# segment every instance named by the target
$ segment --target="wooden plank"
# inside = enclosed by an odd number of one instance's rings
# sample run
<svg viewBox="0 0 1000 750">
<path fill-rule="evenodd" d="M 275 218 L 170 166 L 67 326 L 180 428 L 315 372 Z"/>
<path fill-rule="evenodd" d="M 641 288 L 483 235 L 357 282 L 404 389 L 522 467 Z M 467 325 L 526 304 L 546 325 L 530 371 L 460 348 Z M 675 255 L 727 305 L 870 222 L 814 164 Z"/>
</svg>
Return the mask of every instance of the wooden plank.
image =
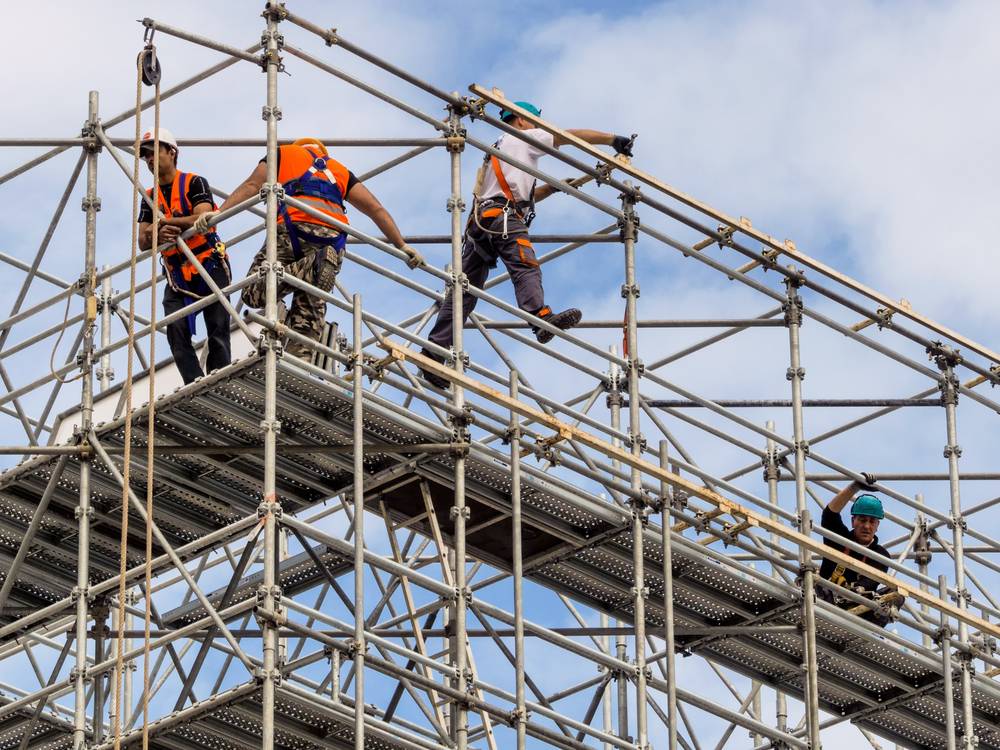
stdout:
<svg viewBox="0 0 1000 750">
<path fill-rule="evenodd" d="M 801 548 L 832 560 L 868 577 L 877 582 L 895 589 L 919 602 L 924 603 L 985 633 L 1000 637 L 1000 624 L 992 623 L 921 590 L 917 585 L 911 584 L 856 559 L 816 539 L 790 528 L 766 515 L 753 510 L 630 453 L 585 431 L 566 423 L 464 374 L 460 374 L 434 360 L 406 349 L 391 340 L 379 345 L 398 355 L 400 360 L 410 360 L 420 368 L 434 373 L 525 418 L 546 426 L 560 434 L 567 432 L 574 440 L 643 473 L 708 502 L 724 512 L 774 533 Z"/>
<path fill-rule="evenodd" d="M 995 363 L 1000 364 L 1000 354 L 950 329 L 813 258 L 797 250 L 794 244 L 779 240 L 755 228 L 741 225 L 738 220 L 694 198 L 629 164 L 622 164 L 614 161 L 611 155 L 522 109 L 507 99 L 496 89 L 489 89 L 474 83 L 468 89 L 485 100 L 516 113 L 536 126 L 571 143 L 590 155 L 606 163 L 614 162 L 621 171 L 658 189 L 675 199 L 707 215 L 728 226 L 737 227 L 744 233 L 796 261 L 803 266 L 822 274 L 849 288 L 914 321 Z"/>
</svg>

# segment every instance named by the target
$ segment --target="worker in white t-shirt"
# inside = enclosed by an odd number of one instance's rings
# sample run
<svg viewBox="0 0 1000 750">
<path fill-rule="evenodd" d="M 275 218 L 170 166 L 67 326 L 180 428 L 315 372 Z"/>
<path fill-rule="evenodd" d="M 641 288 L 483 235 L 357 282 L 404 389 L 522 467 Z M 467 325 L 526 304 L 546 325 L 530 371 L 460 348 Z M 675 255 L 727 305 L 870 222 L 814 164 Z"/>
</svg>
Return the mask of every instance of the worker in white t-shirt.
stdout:
<svg viewBox="0 0 1000 750">
<path fill-rule="evenodd" d="M 494 156 L 488 154 L 477 178 L 472 209 L 464 238 L 462 269 L 470 284 L 482 289 L 490 271 L 501 259 L 512 277 L 518 307 L 564 331 L 578 324 L 582 311 L 572 307 L 556 314 L 545 304 L 541 273 L 527 229 L 534 216 L 534 203 L 555 191 L 548 183 L 537 187 L 533 175 Z M 569 141 L 535 127 L 526 119 L 507 109 L 501 109 L 500 116 L 503 121 L 538 143 L 529 142 L 510 134 L 503 134 L 495 147 L 513 159 L 537 169 L 539 159 L 547 153 L 537 144 L 556 149 Z M 588 129 L 571 129 L 568 133 L 591 144 L 612 146 L 616 153 L 631 156 L 634 138 Z M 428 339 L 441 347 L 450 348 L 452 344 L 453 308 L 449 291 Z M 440 388 L 448 388 L 448 380 L 422 369 L 423 379 Z M 476 305 L 477 297 L 466 293 L 463 297 L 463 324 Z M 555 335 L 551 332 L 535 326 L 534 333 L 540 343 L 548 343 Z M 529 102 L 519 101 L 516 106 L 539 117 L 542 111 Z M 444 359 L 424 348 L 423 354 L 439 361 Z"/>
</svg>

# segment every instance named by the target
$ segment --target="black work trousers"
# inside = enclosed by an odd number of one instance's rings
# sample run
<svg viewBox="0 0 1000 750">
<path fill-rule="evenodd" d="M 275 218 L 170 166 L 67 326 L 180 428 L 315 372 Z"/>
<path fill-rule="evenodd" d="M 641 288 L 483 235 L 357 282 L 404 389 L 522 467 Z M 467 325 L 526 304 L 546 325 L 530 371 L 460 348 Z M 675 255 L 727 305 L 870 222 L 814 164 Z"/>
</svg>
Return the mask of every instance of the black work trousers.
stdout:
<svg viewBox="0 0 1000 750">
<path fill-rule="evenodd" d="M 201 311 L 206 328 L 208 352 L 206 365 L 209 372 L 227 365 L 231 362 L 230 335 L 230 317 L 224 306 L 219 301 L 204 307 Z M 186 385 L 204 374 L 192 342 L 192 324 L 186 316 L 167 326 L 167 340 L 178 369 Z M 174 289 L 168 282 L 163 299 L 164 314 L 169 315 L 196 301 L 197 299 Z M 227 262 L 213 259 L 204 266 L 213 280 L 221 289 L 232 283 Z M 201 280 L 193 280 L 192 287 L 199 295 L 211 293 Z"/>
<path fill-rule="evenodd" d="M 507 222 L 507 236 L 503 237 L 503 216 L 484 217 L 480 215 L 478 225 L 474 216 L 467 229 L 462 253 L 462 270 L 472 286 L 482 289 L 492 268 L 496 267 L 498 259 L 502 261 L 510 274 L 518 307 L 535 315 L 545 307 L 541 273 L 525 223 L 510 213 Z M 453 319 L 452 294 L 450 290 L 440 309 L 434 326 L 428 336 L 431 342 L 448 349 L 453 343 L 452 323 Z M 467 293 L 462 296 L 463 308 L 463 324 L 477 304 L 479 298 Z"/>
</svg>

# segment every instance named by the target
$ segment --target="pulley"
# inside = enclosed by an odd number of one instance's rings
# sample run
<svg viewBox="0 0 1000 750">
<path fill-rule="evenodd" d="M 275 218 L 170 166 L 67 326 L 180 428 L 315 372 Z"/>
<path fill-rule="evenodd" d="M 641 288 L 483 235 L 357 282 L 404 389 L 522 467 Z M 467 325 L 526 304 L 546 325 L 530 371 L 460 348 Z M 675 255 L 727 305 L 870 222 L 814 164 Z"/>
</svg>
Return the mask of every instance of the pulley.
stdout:
<svg viewBox="0 0 1000 750">
<path fill-rule="evenodd" d="M 150 86 L 156 85 L 160 82 L 161 72 L 161 66 L 154 47 L 151 44 L 146 46 L 140 54 L 140 63 L 142 74 L 142 80 L 145 85 Z"/>
</svg>

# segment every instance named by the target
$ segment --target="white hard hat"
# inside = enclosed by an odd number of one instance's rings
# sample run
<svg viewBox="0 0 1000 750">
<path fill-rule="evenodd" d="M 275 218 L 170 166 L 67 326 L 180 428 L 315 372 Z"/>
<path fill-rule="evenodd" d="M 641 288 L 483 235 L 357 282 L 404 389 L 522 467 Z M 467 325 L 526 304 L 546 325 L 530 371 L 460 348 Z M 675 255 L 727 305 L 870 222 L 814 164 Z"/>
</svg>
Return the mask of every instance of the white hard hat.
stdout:
<svg viewBox="0 0 1000 750">
<path fill-rule="evenodd" d="M 153 129 L 147 130 L 142 134 L 141 141 L 141 145 L 154 142 L 155 137 L 157 132 L 160 144 L 164 144 L 176 149 L 177 147 L 177 142 L 173 134 L 168 130 L 164 128 L 160 128 L 156 131 Z"/>
</svg>

